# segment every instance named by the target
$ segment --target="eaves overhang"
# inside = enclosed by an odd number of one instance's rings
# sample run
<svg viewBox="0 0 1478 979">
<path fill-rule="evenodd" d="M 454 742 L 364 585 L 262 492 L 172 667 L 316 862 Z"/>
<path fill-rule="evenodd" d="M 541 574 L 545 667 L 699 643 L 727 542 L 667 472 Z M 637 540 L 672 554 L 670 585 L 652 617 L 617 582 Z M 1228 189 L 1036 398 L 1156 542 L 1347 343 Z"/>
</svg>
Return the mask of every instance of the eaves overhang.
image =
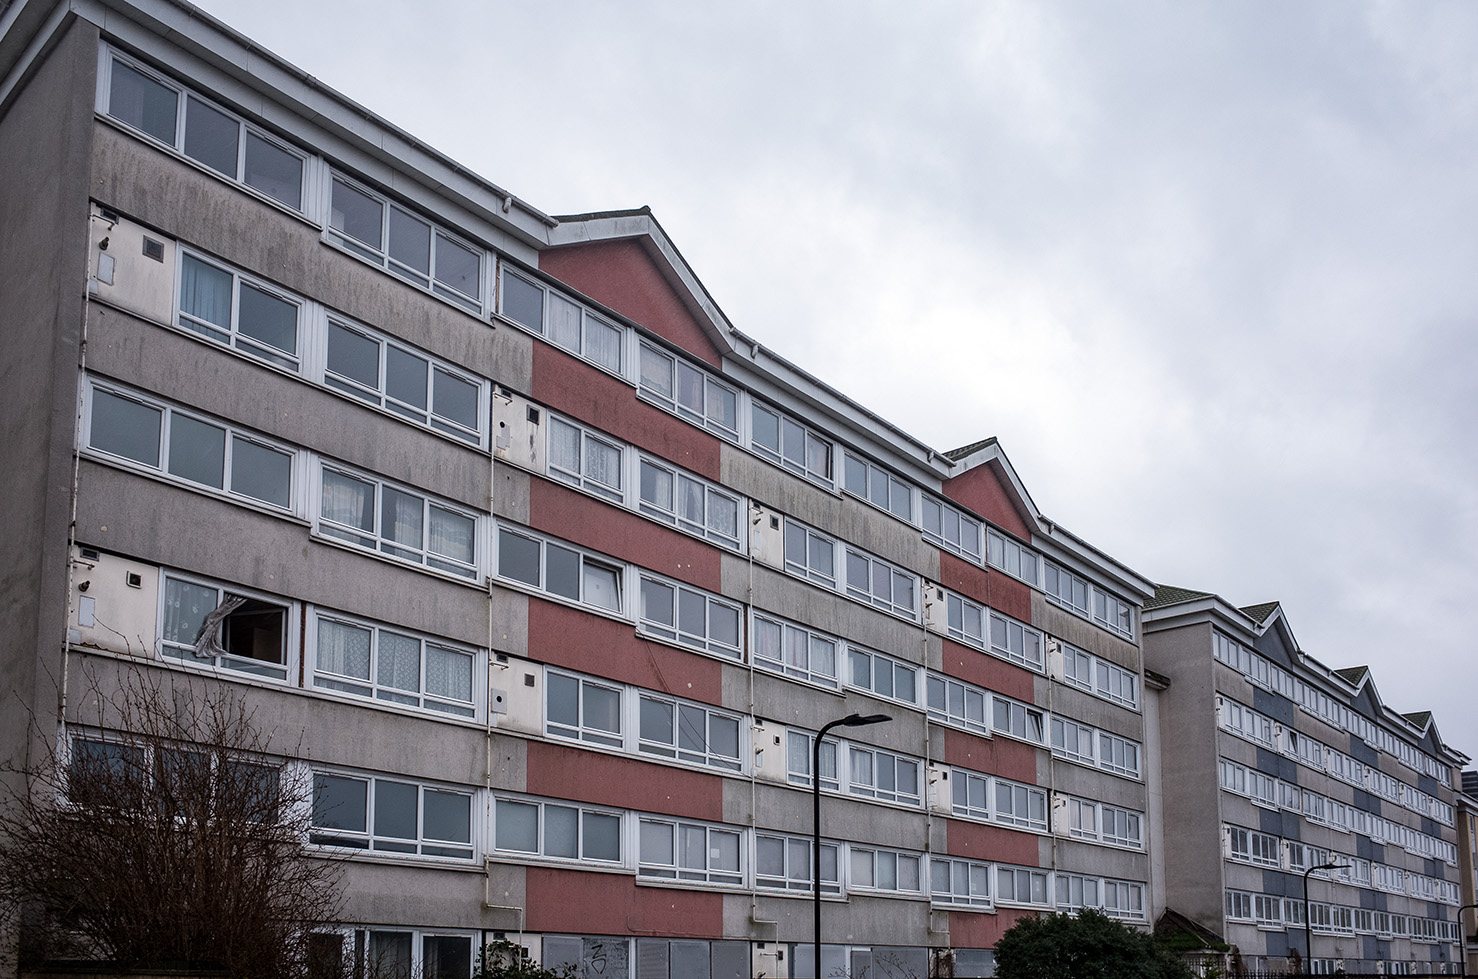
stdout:
<svg viewBox="0 0 1478 979">
<path fill-rule="evenodd" d="M 1154 594 L 1155 586 L 1151 580 L 1047 518 L 1042 517 L 1038 520 L 1045 528 L 1042 535 L 1034 541 L 1040 545 L 1043 539 L 1050 541 L 1061 552 L 1071 556 L 1081 564 L 1086 565 L 1097 571 L 1100 576 L 1109 576 L 1121 590 L 1130 592 L 1138 605 Z"/>
</svg>

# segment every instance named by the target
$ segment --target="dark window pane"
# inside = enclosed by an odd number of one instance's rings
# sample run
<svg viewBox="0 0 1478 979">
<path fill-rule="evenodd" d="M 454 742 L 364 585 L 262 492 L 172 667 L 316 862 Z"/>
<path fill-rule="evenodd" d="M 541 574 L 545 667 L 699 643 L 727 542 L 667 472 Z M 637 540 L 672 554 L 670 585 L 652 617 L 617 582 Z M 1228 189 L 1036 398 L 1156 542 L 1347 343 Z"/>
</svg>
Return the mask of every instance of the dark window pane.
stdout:
<svg viewBox="0 0 1478 979">
<path fill-rule="evenodd" d="M 168 472 L 189 480 L 217 488 L 223 488 L 225 439 L 225 432 L 222 428 L 176 413 L 171 418 Z"/>
<path fill-rule="evenodd" d="M 427 838 L 443 841 L 470 843 L 470 796 L 434 790 L 427 788 L 424 794 L 424 833 Z"/>
<path fill-rule="evenodd" d="M 231 491 L 283 507 L 290 506 L 290 481 L 291 455 L 258 444 L 233 435 Z"/>
<path fill-rule="evenodd" d="M 297 355 L 297 325 L 298 307 L 292 303 L 271 295 L 244 282 L 241 287 L 238 333 L 256 340 L 289 354 Z"/>
<path fill-rule="evenodd" d="M 429 224 L 396 208 L 391 208 L 390 215 L 389 251 L 392 259 L 428 276 L 430 271 L 430 241 L 431 229 Z"/>
<path fill-rule="evenodd" d="M 433 371 L 433 412 L 440 417 L 450 420 L 472 430 L 479 429 L 478 406 L 479 394 L 477 386 L 438 368 Z"/>
<path fill-rule="evenodd" d="M 504 530 L 500 531 L 499 544 L 499 574 L 537 587 L 540 583 L 540 546 L 538 542 Z"/>
<path fill-rule="evenodd" d="M 240 125 L 235 119 L 192 97 L 187 99 L 184 151 L 187 156 L 233 179 L 237 176 L 238 152 Z"/>
<path fill-rule="evenodd" d="M 428 364 L 426 360 L 395 347 L 386 347 L 386 393 L 397 400 L 424 410 L 427 406 L 427 374 Z"/>
<path fill-rule="evenodd" d="M 366 816 L 366 783 L 359 780 L 317 773 L 314 778 L 313 823 L 315 827 L 363 832 L 367 831 Z"/>
<path fill-rule="evenodd" d="M 503 277 L 503 287 L 502 310 L 504 315 L 525 326 L 538 332 L 543 333 L 543 305 L 544 291 L 521 277 L 506 272 Z"/>
<path fill-rule="evenodd" d="M 381 537 L 419 550 L 424 542 L 423 523 L 425 512 L 425 502 L 421 497 L 385 486 L 382 497 Z"/>
<path fill-rule="evenodd" d="M 571 599 L 579 599 L 579 575 L 580 557 L 576 552 L 549 543 L 546 547 L 546 572 L 545 589 L 553 593 Z"/>
<path fill-rule="evenodd" d="M 471 971 L 471 940 L 466 937 L 444 936 L 425 936 L 423 940 L 423 979 L 467 979 Z"/>
<path fill-rule="evenodd" d="M 412 979 L 412 934 L 403 932 L 376 932 L 370 932 L 366 968 L 366 979 Z"/>
<path fill-rule="evenodd" d="M 336 178 L 333 183 L 331 214 L 331 227 L 361 241 L 377 250 L 381 247 L 382 235 L 383 206 L 381 202 Z"/>
<path fill-rule="evenodd" d="M 465 295 L 476 298 L 480 293 L 480 255 L 473 251 L 438 234 L 436 241 L 436 280 Z"/>
<path fill-rule="evenodd" d="M 414 785 L 377 779 L 375 785 L 374 833 L 376 837 L 390 837 L 400 839 L 416 839 L 418 822 L 417 805 L 418 788 Z"/>
<path fill-rule="evenodd" d="M 752 436 L 754 442 L 778 453 L 780 448 L 779 419 L 774 413 L 755 405 L 752 414 Z"/>
<path fill-rule="evenodd" d="M 684 590 L 679 590 L 679 630 L 690 635 L 704 636 L 706 632 L 706 613 L 707 599 L 702 595 Z"/>
<path fill-rule="evenodd" d="M 328 370 L 375 390 L 379 390 L 379 346 L 378 342 L 330 321 L 328 341 Z"/>
<path fill-rule="evenodd" d="M 301 209 L 302 159 L 249 131 L 246 136 L 244 182 L 293 209 Z"/>
<path fill-rule="evenodd" d="M 543 852 L 544 856 L 573 858 L 578 856 L 578 810 L 569 807 L 546 804 L 544 808 L 544 841 Z"/>
<path fill-rule="evenodd" d="M 499 799 L 496 803 L 495 834 L 495 848 L 528 852 L 537 852 L 537 828 L 538 806 Z"/>
<path fill-rule="evenodd" d="M 94 447 L 157 468 L 159 463 L 161 411 L 95 388 L 93 396 L 90 443 Z"/>
<path fill-rule="evenodd" d="M 644 577 L 641 582 L 641 593 L 643 605 L 642 614 L 645 619 L 660 624 L 670 626 L 674 624 L 673 615 L 673 587 Z"/>
<path fill-rule="evenodd" d="M 109 111 L 114 117 L 172 146 L 175 144 L 177 105 L 177 93 L 133 68 L 115 60 L 112 66 Z"/>
<path fill-rule="evenodd" d="M 280 665 L 285 664 L 285 646 L 284 641 L 286 613 L 282 606 L 247 598 L 244 603 L 228 616 L 223 627 L 223 644 L 231 656 Z"/>
<path fill-rule="evenodd" d="M 673 744 L 673 704 L 642 697 L 640 701 L 640 739 L 668 745 Z"/>
</svg>

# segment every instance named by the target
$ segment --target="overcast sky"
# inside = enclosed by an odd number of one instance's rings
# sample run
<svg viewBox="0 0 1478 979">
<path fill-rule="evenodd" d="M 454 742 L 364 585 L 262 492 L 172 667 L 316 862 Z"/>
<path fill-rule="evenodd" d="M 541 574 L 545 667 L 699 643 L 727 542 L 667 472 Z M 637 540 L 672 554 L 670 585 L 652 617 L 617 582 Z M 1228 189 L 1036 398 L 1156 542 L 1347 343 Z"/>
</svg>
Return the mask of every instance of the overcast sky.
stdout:
<svg viewBox="0 0 1478 979">
<path fill-rule="evenodd" d="M 1042 512 L 1156 581 L 1216 592 L 1238 606 L 1279 599 L 1302 647 L 1333 668 L 1369 663 L 1385 702 L 1403 712 L 1432 709 L 1449 744 L 1478 757 L 1473 611 L 1478 604 L 1478 459 L 1473 424 L 1478 411 L 1478 3 L 861 3 L 562 3 L 204 0 L 205 10 L 549 214 L 649 206 L 737 327 L 940 450 L 997 435 Z"/>
</svg>

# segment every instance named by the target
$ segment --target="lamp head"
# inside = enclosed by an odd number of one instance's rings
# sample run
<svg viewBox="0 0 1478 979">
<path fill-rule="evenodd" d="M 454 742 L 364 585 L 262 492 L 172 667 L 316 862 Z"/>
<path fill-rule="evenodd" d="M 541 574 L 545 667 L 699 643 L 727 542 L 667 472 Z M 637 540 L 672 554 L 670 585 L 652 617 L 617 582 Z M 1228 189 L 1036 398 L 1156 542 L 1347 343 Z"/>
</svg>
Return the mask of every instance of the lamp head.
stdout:
<svg viewBox="0 0 1478 979">
<path fill-rule="evenodd" d="M 880 714 L 861 715 L 854 713 L 840 720 L 841 726 L 856 727 L 891 721 L 892 717 L 888 715 Z"/>
</svg>

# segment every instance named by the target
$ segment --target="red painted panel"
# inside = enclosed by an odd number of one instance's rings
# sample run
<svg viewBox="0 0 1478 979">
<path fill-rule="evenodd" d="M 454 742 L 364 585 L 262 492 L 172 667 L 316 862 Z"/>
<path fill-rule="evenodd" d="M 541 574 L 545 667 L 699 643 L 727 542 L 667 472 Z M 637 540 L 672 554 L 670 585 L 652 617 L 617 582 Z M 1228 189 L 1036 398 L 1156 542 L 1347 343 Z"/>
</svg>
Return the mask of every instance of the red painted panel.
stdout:
<svg viewBox="0 0 1478 979">
<path fill-rule="evenodd" d="M 1024 622 L 1030 622 L 1032 589 L 1027 585 L 1001 572 L 986 569 L 941 550 L 940 555 L 941 583 L 946 587 Z"/>
<path fill-rule="evenodd" d="M 555 482 L 535 477 L 530 480 L 530 521 L 534 528 L 617 558 L 714 592 L 721 588 L 721 556 L 718 548 Z"/>
<path fill-rule="evenodd" d="M 1029 703 L 1034 702 L 1034 674 L 1025 668 L 948 639 L 942 641 L 942 670 L 946 674 L 1007 695 Z"/>
<path fill-rule="evenodd" d="M 997 775 L 1027 784 L 1037 784 L 1037 754 L 1040 749 L 1006 737 L 985 738 L 959 731 L 947 730 L 945 740 L 945 762 L 978 772 Z M 951 847 L 955 838 L 951 835 Z"/>
<path fill-rule="evenodd" d="M 719 480 L 719 439 L 640 399 L 630 386 L 547 343 L 533 343 L 533 389 L 529 395 L 544 404 L 556 406 L 559 412 L 581 421 L 649 451 L 669 461 L 715 481 Z"/>
<path fill-rule="evenodd" d="M 952 856 L 983 861 L 996 861 L 1027 867 L 1037 867 L 1039 863 L 1039 837 L 1035 834 L 1019 832 L 999 827 L 952 819 L 947 822 L 948 853 Z"/>
<path fill-rule="evenodd" d="M 642 810 L 697 819 L 722 821 L 723 778 L 717 775 L 584 750 L 577 747 L 540 741 L 528 741 L 526 789 L 532 794 L 608 806 Z"/>
<path fill-rule="evenodd" d="M 537 932 L 608 935 L 653 935 L 715 939 L 723 938 L 723 894 L 685 889 L 640 886 L 627 874 L 607 874 L 531 866 L 525 871 L 529 930 Z"/>
<path fill-rule="evenodd" d="M 1001 483 L 987 463 L 975 467 L 943 483 L 942 487 L 945 497 L 956 501 L 1000 527 L 1027 541 L 1031 540 L 1031 531 L 1014 506 L 1011 493 Z"/>
<path fill-rule="evenodd" d="M 595 615 L 555 602 L 531 597 L 528 616 L 529 654 L 535 660 L 719 706 L 722 702 L 722 664 L 710 658 L 636 635 L 632 624 Z"/>
<path fill-rule="evenodd" d="M 1002 909 L 994 914 L 951 912 L 949 916 L 949 932 L 951 944 L 957 948 L 993 948 L 1001 936 L 1020 919 L 1037 916 L 1037 912 L 1024 909 Z"/>
<path fill-rule="evenodd" d="M 630 239 L 548 249 L 540 254 L 541 270 L 626 316 L 714 367 L 720 367 L 719 352 L 639 240 Z"/>
</svg>

